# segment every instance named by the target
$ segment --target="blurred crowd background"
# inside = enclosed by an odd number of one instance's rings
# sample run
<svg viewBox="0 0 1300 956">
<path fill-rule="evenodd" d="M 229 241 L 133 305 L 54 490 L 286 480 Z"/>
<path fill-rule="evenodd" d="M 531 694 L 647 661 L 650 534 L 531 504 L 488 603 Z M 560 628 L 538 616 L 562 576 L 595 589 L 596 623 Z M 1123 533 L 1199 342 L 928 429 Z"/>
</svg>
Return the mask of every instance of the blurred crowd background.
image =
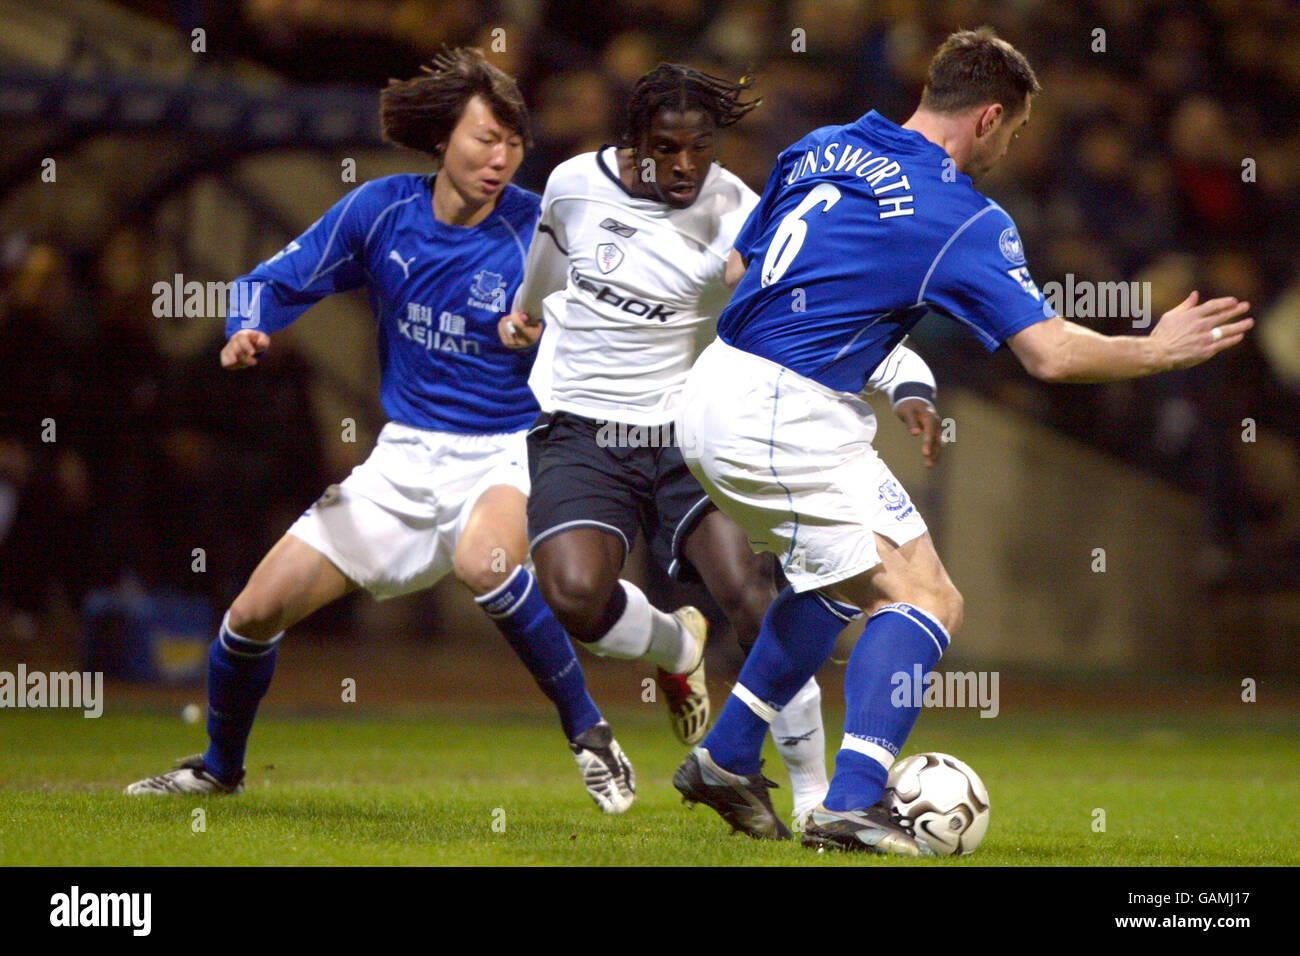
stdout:
<svg viewBox="0 0 1300 956">
<path fill-rule="evenodd" d="M 778 152 L 814 126 L 851 120 L 871 108 L 901 123 L 915 106 L 932 51 L 952 29 L 989 24 L 1026 54 L 1043 84 L 1030 125 L 983 188 L 1017 220 L 1038 286 L 1064 279 L 1151 282 L 1153 319 L 1189 291 L 1249 298 L 1260 325 L 1243 346 L 1201 368 L 1132 383 L 1083 387 L 1040 386 L 1004 350 L 990 362 L 955 323 L 927 319 L 914 338 L 944 387 L 966 386 L 1193 494 L 1203 503 L 1204 534 L 1192 543 L 1207 589 L 1247 591 L 1300 588 L 1300 97 L 1300 11 L 1291 0 L 1006 0 L 792 0 L 622 0 L 618 3 L 527 0 L 141 0 L 96 6 L 129 10 L 172 34 L 181 59 L 200 27 L 206 48 L 179 81 L 194 89 L 218 80 L 272 90 L 343 86 L 373 100 L 387 78 L 413 75 L 442 44 L 480 46 L 522 82 L 538 141 L 515 182 L 539 191 L 556 162 L 617 139 L 621 106 L 636 78 L 662 60 L 684 61 L 731 79 L 750 74 L 764 105 L 720 141 L 719 157 L 759 191 Z M 182 350 L 164 347 L 150 289 L 172 271 L 158 266 L 154 206 L 123 204 L 109 217 L 5 218 L 0 244 L 0 610 L 8 628 L 28 628 L 55 600 L 76 607 L 90 591 L 130 580 L 145 588 L 197 589 L 222 608 L 290 520 L 369 449 L 339 445 L 311 409 L 330 377 L 285 335 L 255 374 L 226 375 L 217 367 L 221 323 L 211 323 Z M 145 143 L 153 164 L 142 171 L 111 165 L 101 185 L 109 196 L 154 189 L 186 156 L 175 143 Z M 95 35 L 68 36 L 65 62 L 45 70 L 48 83 L 95 74 Z M 50 144 L 48 116 L 5 119 L 21 141 Z M 1133 331 L 1128 317 L 1084 320 L 1104 332 Z M 194 540 L 207 542 L 208 574 L 192 574 Z M 351 186 L 304 199 L 317 215 Z M 63 118 L 57 126 L 65 148 L 76 142 L 79 127 Z M 6 176 L 36 182 L 41 167 L 34 162 Z M 57 442 L 42 441 L 44 420 L 57 422 Z M 411 172 L 428 168 L 421 156 L 399 158 Z M 185 277 L 230 280 L 239 272 Z"/>
</svg>

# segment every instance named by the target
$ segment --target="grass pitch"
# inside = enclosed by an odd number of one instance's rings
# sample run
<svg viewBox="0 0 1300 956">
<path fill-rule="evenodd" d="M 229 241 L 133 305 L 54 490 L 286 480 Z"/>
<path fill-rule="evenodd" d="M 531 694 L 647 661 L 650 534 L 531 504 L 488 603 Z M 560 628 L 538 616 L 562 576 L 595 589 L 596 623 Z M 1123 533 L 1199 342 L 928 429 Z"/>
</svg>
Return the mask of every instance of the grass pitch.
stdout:
<svg viewBox="0 0 1300 956">
<path fill-rule="evenodd" d="M 942 749 L 964 759 L 980 773 L 991 792 L 992 824 L 983 845 L 969 858 L 916 861 L 806 851 L 796 844 L 761 843 L 734 836 L 711 810 L 683 808 L 669 780 L 683 756 L 656 707 L 606 711 L 637 770 L 638 803 L 624 816 L 602 816 L 588 799 L 554 718 L 537 711 L 410 709 L 346 719 L 294 718 L 268 714 L 254 728 L 246 794 L 236 798 L 128 798 L 120 792 L 125 783 L 172 766 L 176 758 L 201 749 L 205 735 L 172 712 L 107 713 L 97 721 L 55 710 L 0 713 L 0 865 L 75 866 L 435 865 L 796 866 L 1294 866 L 1300 863 L 1300 738 L 1294 717 L 1245 712 L 1240 716 L 1010 715 L 984 721 L 972 712 L 925 712 L 905 753 Z M 769 744 L 767 773 L 783 784 L 774 794 L 778 810 L 789 816 L 790 798 L 784 770 Z M 838 741 L 842 717 L 830 711 L 827 739 Z"/>
</svg>

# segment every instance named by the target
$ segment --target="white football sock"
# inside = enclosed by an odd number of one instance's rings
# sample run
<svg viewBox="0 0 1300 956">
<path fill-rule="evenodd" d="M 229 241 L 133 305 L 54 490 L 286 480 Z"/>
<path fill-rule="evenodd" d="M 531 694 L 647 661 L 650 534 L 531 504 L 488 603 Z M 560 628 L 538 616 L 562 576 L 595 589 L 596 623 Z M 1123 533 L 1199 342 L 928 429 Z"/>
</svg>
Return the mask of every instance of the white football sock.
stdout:
<svg viewBox="0 0 1300 956">
<path fill-rule="evenodd" d="M 821 692 L 815 678 L 810 678 L 794 697 L 777 715 L 771 725 L 771 732 L 779 753 L 790 775 L 793 795 L 794 814 L 796 818 L 821 803 L 829 789 L 826 761 L 824 728 L 821 710 Z"/>
<path fill-rule="evenodd" d="M 696 644 L 693 637 L 676 617 L 651 606 L 651 633 L 650 648 L 644 657 L 673 675 L 686 673 L 693 662 L 696 652 Z"/>
<path fill-rule="evenodd" d="M 651 631 L 650 606 L 648 600 L 640 590 L 620 580 L 628 600 L 623 612 L 611 628 L 597 641 L 583 643 L 587 649 L 598 656 L 622 659 L 638 659 L 645 655 L 650 645 Z"/>
<path fill-rule="evenodd" d="M 626 659 L 643 658 L 672 673 L 682 673 L 694 657 L 694 643 L 676 618 L 653 607 L 640 589 L 627 581 L 619 580 L 627 598 L 627 605 L 623 613 L 607 633 L 597 641 L 584 644 L 588 650 L 599 656 Z"/>
</svg>

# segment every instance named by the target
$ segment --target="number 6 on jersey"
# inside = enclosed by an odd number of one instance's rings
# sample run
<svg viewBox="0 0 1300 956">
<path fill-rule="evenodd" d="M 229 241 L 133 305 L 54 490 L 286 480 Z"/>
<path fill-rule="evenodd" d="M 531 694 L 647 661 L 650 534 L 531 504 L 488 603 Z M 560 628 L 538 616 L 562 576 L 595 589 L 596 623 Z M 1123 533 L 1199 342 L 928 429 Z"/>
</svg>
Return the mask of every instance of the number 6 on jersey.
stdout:
<svg viewBox="0 0 1300 956">
<path fill-rule="evenodd" d="M 811 190 L 804 200 L 782 220 L 764 258 L 761 285 L 767 287 L 782 277 L 802 247 L 808 231 L 808 225 L 802 218 L 817 204 L 824 204 L 823 213 L 829 211 L 841 198 L 840 189 L 828 183 L 821 183 Z"/>
</svg>

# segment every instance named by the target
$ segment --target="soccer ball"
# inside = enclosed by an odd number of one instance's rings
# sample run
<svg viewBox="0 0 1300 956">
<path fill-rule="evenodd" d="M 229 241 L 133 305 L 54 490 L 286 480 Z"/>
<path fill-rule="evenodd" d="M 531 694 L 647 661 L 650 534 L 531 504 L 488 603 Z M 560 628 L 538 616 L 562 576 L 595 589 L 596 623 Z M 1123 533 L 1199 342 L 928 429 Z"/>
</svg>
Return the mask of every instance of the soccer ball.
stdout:
<svg viewBox="0 0 1300 956">
<path fill-rule="evenodd" d="M 977 774 L 961 760 L 943 753 L 923 753 L 910 756 L 894 764 L 889 774 L 884 800 L 887 805 L 911 820 L 917 838 L 941 856 L 970 854 L 980 844 L 988 828 L 990 807 L 987 789 Z"/>
</svg>

